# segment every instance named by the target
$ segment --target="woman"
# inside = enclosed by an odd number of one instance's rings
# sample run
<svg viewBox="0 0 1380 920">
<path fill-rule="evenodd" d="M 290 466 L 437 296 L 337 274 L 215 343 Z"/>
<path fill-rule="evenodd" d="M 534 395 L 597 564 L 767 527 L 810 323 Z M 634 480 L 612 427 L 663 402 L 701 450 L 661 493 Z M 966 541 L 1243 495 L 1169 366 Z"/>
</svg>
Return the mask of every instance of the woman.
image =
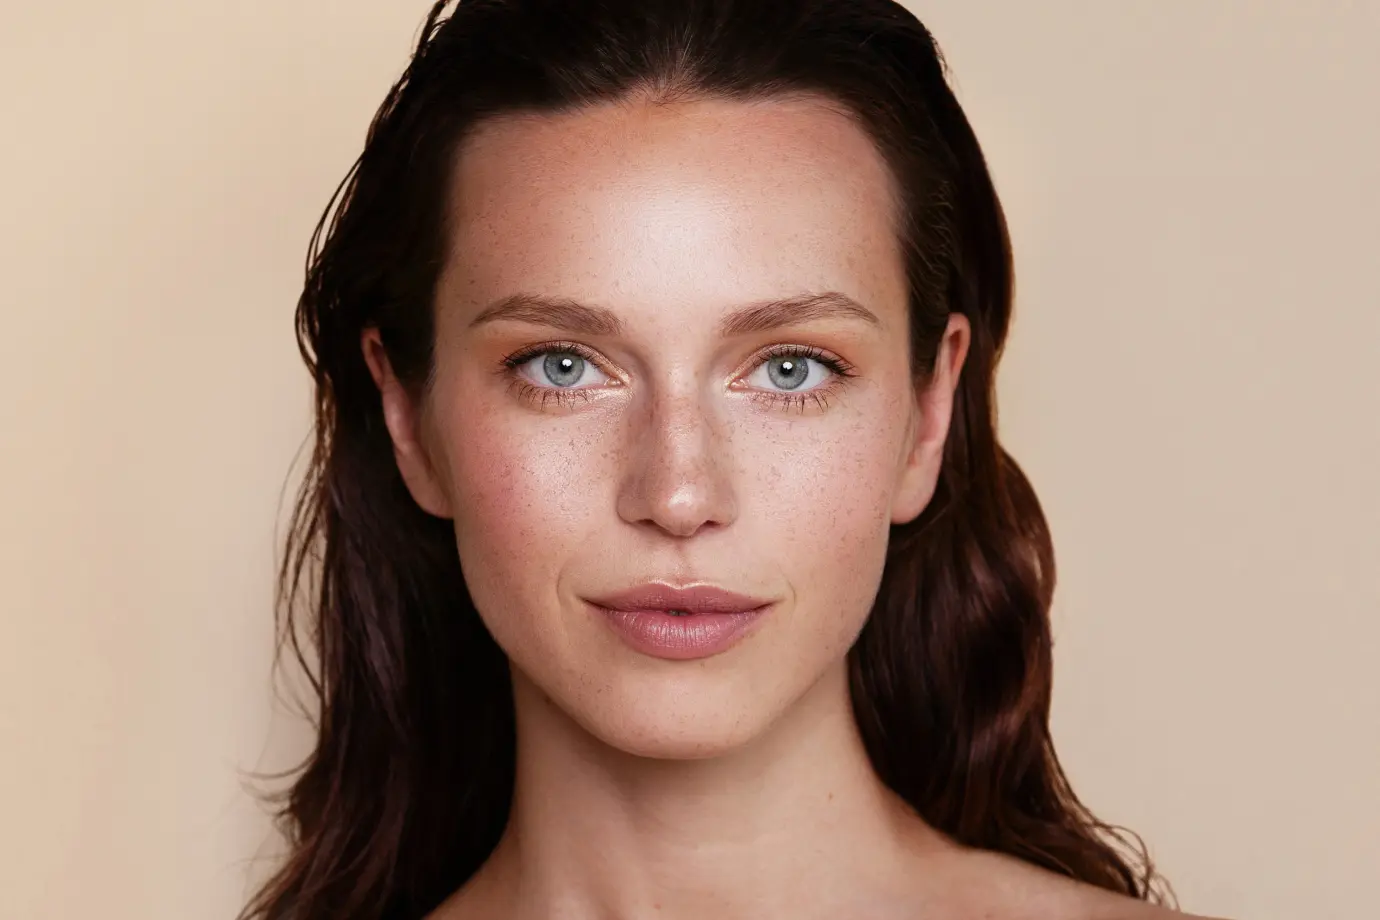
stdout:
<svg viewBox="0 0 1380 920">
<path fill-rule="evenodd" d="M 766 918 L 770 917 L 1131 918 L 1164 916 L 1156 873 L 1078 802 L 1061 772 L 1049 736 L 1052 544 L 1034 491 L 994 435 L 993 375 L 1011 314 L 1012 272 L 1004 219 L 976 139 L 949 89 L 930 33 L 892 0 L 467 0 L 434 6 L 409 69 L 384 102 L 330 220 L 318 228 L 298 316 L 299 338 L 317 384 L 317 444 L 282 573 L 286 610 L 316 562 L 309 633 L 319 664 L 320 737 L 284 808 L 291 857 L 244 914 L 254 918 Z M 290 612 L 285 635 L 302 657 Z"/>
</svg>

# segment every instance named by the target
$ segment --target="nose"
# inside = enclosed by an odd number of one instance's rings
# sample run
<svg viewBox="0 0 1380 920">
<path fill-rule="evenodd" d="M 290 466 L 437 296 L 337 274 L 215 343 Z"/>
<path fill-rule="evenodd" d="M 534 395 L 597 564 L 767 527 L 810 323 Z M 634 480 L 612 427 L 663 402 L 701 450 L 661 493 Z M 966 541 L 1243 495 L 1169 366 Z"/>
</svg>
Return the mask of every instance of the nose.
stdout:
<svg viewBox="0 0 1380 920">
<path fill-rule="evenodd" d="M 707 527 L 724 526 L 735 520 L 737 510 L 727 433 L 710 400 L 702 394 L 686 392 L 648 398 L 631 416 L 626 435 L 625 469 L 618 496 L 618 516 L 634 525 L 651 525 L 675 537 L 688 537 Z"/>
</svg>

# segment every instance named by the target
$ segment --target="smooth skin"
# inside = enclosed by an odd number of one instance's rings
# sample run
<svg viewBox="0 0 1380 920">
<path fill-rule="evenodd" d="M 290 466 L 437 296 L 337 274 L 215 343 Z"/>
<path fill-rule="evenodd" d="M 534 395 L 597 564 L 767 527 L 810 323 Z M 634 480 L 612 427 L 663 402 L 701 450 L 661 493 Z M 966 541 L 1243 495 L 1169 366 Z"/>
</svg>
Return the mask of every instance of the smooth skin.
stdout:
<svg viewBox="0 0 1380 920">
<path fill-rule="evenodd" d="M 931 498 L 971 329 L 963 316 L 950 318 L 929 384 L 917 391 L 908 372 L 905 270 L 897 242 L 891 176 L 868 136 L 837 106 L 806 96 L 759 102 L 704 100 L 667 105 L 641 99 L 568 113 L 510 116 L 484 124 L 458 154 L 449 257 L 438 288 L 435 384 L 416 402 L 397 381 L 374 331 L 362 342 L 406 483 L 422 509 L 453 521 L 462 568 L 477 610 L 513 665 L 519 765 L 511 822 L 492 858 L 431 920 L 871 918 L 1154 918 L 1172 913 L 1080 884 L 1011 858 L 964 849 L 925 824 L 872 771 L 850 710 L 845 655 L 864 623 L 881 577 L 890 525 L 915 518 Z M 779 602 L 740 643 L 708 659 L 669 662 L 632 651 L 581 599 L 653 580 L 712 584 Z M 771 302 L 814 295 L 811 305 L 771 311 Z M 764 354 L 777 346 L 812 348 L 815 356 Z"/>
</svg>

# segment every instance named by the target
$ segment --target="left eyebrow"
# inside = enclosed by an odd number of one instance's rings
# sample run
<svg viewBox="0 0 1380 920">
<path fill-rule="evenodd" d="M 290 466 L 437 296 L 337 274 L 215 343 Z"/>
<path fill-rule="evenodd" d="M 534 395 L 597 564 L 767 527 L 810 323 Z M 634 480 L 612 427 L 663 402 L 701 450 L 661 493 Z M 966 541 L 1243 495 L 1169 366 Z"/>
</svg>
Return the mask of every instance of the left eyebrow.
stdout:
<svg viewBox="0 0 1380 920">
<path fill-rule="evenodd" d="M 881 324 L 875 313 L 842 293 L 830 291 L 782 298 L 746 305 L 725 316 L 719 323 L 719 335 L 725 338 L 766 331 L 816 320 L 841 318 L 861 320 L 878 328 Z M 553 327 L 571 334 L 614 337 L 623 333 L 624 325 L 619 316 L 609 309 L 582 303 L 571 299 L 521 293 L 503 298 L 484 309 L 470 323 L 471 329 L 485 323 L 506 319 Z"/>
<path fill-rule="evenodd" d="M 801 295 L 745 306 L 723 318 L 718 330 L 723 338 L 770 330 L 816 320 L 842 318 L 860 320 L 880 328 L 880 320 L 872 311 L 842 293 L 830 292 Z"/>
</svg>

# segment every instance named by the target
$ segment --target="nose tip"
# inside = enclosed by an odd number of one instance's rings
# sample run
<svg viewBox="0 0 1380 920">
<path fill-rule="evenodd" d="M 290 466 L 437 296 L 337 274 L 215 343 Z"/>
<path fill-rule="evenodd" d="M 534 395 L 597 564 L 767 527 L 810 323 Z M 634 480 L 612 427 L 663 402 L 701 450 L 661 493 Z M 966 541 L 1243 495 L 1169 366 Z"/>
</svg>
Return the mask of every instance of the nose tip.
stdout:
<svg viewBox="0 0 1380 920">
<path fill-rule="evenodd" d="M 626 493 L 620 509 L 620 516 L 631 523 L 649 524 L 674 537 L 689 537 L 706 530 L 724 526 L 732 519 L 734 512 L 731 501 L 726 501 L 722 490 L 702 477 L 663 476 L 643 476 L 639 484 Z M 668 479 L 679 480 L 672 485 Z"/>
<path fill-rule="evenodd" d="M 660 527 L 675 536 L 682 537 L 691 536 L 705 529 L 711 529 L 723 523 L 723 512 L 715 508 L 706 488 L 684 483 L 664 505 L 656 521 Z"/>
<path fill-rule="evenodd" d="M 690 537 L 706 529 L 728 525 L 737 515 L 736 495 L 729 471 L 731 465 L 730 446 L 701 407 L 686 400 L 675 410 L 665 409 L 648 427 L 629 431 L 632 449 L 627 452 L 628 470 L 618 497 L 618 515 L 631 524 L 649 524 L 674 537 Z"/>
</svg>

